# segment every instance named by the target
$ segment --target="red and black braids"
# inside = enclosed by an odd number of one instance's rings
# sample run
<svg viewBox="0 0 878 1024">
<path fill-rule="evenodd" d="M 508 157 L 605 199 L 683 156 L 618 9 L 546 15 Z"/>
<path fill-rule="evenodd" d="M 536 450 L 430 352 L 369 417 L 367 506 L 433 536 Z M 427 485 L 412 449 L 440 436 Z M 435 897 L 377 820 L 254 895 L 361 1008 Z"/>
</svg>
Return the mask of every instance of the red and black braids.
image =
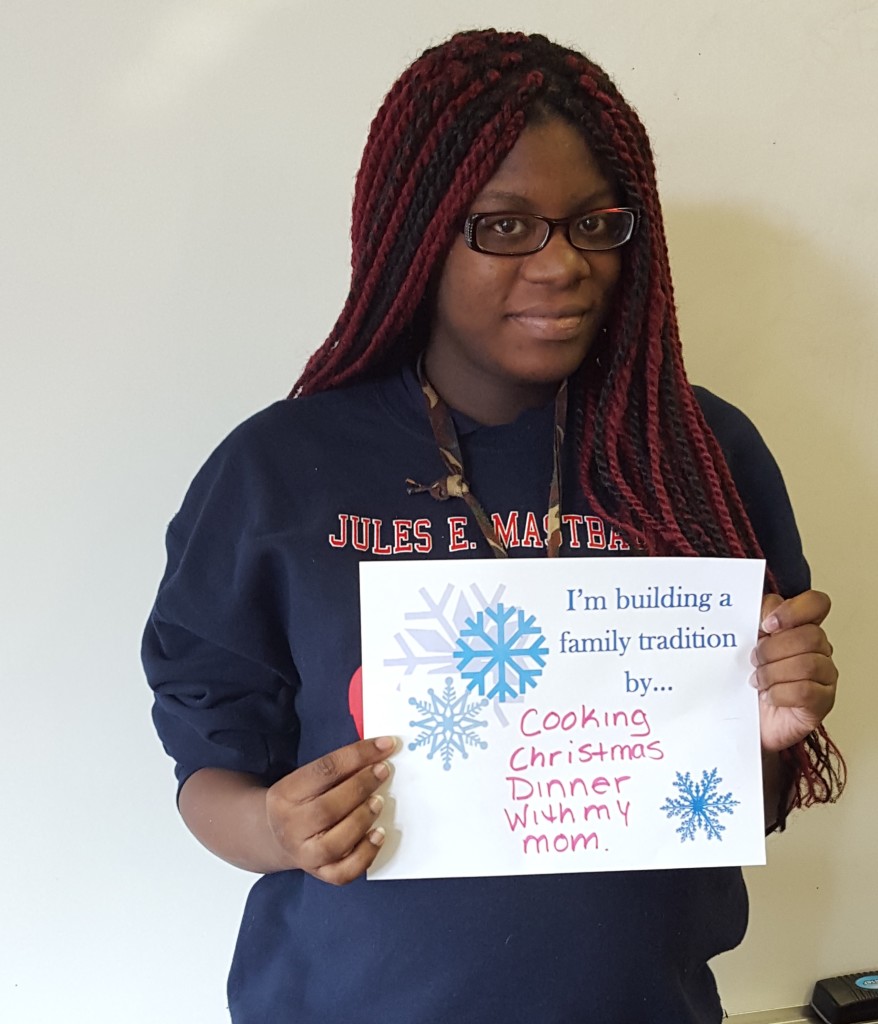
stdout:
<svg viewBox="0 0 878 1024">
<path fill-rule="evenodd" d="M 759 543 L 719 446 L 702 413 L 684 370 L 665 235 L 650 144 L 641 122 L 605 73 L 586 57 L 539 36 L 486 30 L 461 33 L 420 56 L 395 83 L 373 121 L 357 179 L 353 205 L 351 287 L 341 315 L 323 346 L 310 358 L 292 394 L 304 396 L 384 375 L 411 361 L 425 346 L 429 329 L 429 290 L 470 206 L 527 125 L 558 116 L 579 127 L 603 170 L 618 188 L 621 204 L 640 210 L 638 231 L 623 251 L 623 272 L 611 318 L 570 385 L 581 485 L 590 504 L 647 554 L 762 558 Z M 795 807 L 834 800 L 844 786 L 844 763 L 822 726 L 806 740 L 781 754 Z M 788 807 L 782 806 L 777 816 L 782 825 Z"/>
</svg>

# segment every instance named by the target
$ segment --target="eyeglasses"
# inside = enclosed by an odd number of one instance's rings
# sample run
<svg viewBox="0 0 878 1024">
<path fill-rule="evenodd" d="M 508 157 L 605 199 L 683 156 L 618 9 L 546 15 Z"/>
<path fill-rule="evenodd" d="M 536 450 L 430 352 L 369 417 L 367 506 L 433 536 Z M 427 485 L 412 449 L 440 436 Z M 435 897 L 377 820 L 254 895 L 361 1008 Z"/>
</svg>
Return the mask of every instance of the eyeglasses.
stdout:
<svg viewBox="0 0 878 1024">
<path fill-rule="evenodd" d="M 638 224 L 639 211 L 632 208 L 611 208 L 577 214 L 569 218 L 554 219 L 534 214 L 512 213 L 508 212 L 471 214 L 465 221 L 463 231 L 466 244 L 473 250 L 484 254 L 521 256 L 535 253 L 547 245 L 556 228 L 563 227 L 569 243 L 580 251 L 605 251 L 621 246 L 630 240 Z"/>
</svg>

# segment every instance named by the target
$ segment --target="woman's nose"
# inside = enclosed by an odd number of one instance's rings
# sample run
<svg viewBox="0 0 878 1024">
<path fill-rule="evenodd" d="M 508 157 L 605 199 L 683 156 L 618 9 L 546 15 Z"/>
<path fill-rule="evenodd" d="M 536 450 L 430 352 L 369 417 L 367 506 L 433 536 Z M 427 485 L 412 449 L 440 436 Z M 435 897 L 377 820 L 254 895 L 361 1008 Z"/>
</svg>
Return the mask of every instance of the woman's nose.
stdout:
<svg viewBox="0 0 878 1024">
<path fill-rule="evenodd" d="M 565 284 L 590 276 L 591 268 L 588 258 L 590 254 L 574 247 L 568 239 L 564 226 L 555 225 L 549 240 L 542 249 L 524 258 L 522 274 L 526 279 L 535 283 L 554 283 Z"/>
</svg>

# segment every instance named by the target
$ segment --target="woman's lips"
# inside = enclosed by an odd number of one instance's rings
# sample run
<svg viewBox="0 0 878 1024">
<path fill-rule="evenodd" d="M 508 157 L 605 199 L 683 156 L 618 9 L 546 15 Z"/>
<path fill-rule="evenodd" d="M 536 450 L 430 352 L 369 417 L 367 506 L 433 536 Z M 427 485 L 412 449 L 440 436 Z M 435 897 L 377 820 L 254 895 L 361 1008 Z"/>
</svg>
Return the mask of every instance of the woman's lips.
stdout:
<svg viewBox="0 0 878 1024">
<path fill-rule="evenodd" d="M 586 309 L 576 311 L 565 311 L 558 313 L 524 312 L 510 315 L 509 319 L 523 327 L 530 334 L 546 338 L 563 340 L 578 335 L 587 314 Z"/>
</svg>

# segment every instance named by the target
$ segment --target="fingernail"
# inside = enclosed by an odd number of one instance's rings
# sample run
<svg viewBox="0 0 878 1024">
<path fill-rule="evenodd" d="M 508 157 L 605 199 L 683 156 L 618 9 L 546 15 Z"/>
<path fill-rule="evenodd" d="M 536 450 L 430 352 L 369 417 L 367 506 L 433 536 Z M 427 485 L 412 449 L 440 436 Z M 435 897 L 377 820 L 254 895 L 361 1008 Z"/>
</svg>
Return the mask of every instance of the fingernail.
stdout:
<svg viewBox="0 0 878 1024">
<path fill-rule="evenodd" d="M 379 847 L 384 843 L 386 835 L 384 828 L 380 826 L 371 831 L 368 836 L 370 843 L 378 847 Z"/>
<path fill-rule="evenodd" d="M 375 815 L 378 815 L 383 807 L 385 802 L 384 798 L 379 794 L 374 794 L 369 801 L 369 807 Z"/>
<path fill-rule="evenodd" d="M 759 700 L 765 703 L 769 703 L 769 691 L 765 690 L 759 693 Z"/>
<path fill-rule="evenodd" d="M 375 777 L 381 780 L 385 779 L 389 776 L 390 772 L 389 766 L 384 762 L 374 765 L 372 770 Z"/>
<path fill-rule="evenodd" d="M 757 673 L 753 672 L 750 676 L 748 680 L 749 685 L 754 688 L 758 688 L 758 682 Z"/>
<path fill-rule="evenodd" d="M 750 662 L 754 667 L 759 668 L 759 663 L 758 658 L 755 649 L 751 651 L 750 658 Z"/>
<path fill-rule="evenodd" d="M 764 632 L 771 633 L 779 628 L 779 619 L 773 614 L 766 617 L 763 621 L 761 627 Z"/>
<path fill-rule="evenodd" d="M 389 751 L 394 749 L 396 745 L 395 737 L 389 736 L 382 736 L 374 740 L 375 747 L 382 751 Z"/>
</svg>

